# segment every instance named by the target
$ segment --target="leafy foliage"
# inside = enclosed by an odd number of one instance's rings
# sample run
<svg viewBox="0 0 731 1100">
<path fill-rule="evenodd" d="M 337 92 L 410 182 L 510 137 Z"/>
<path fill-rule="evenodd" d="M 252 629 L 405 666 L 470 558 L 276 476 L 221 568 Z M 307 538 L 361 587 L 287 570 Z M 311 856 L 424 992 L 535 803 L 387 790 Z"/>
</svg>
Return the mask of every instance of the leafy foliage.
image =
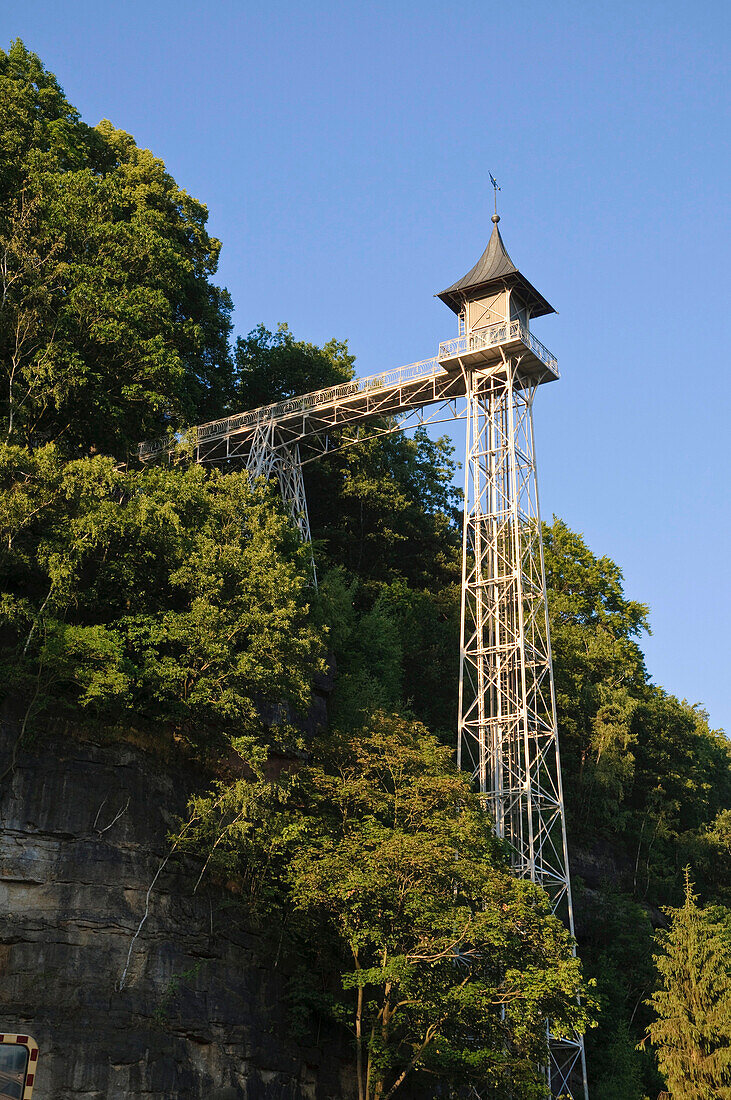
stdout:
<svg viewBox="0 0 731 1100">
<path fill-rule="evenodd" d="M 684 835 L 682 839 L 684 852 L 695 869 L 696 878 L 703 883 L 705 896 L 709 901 L 718 903 L 731 907 L 731 809 L 721 809 L 711 821 L 698 830 Z"/>
<path fill-rule="evenodd" d="M 320 542 L 323 561 L 341 566 L 360 578 L 368 592 L 375 596 L 385 586 L 402 580 L 419 591 L 437 590 L 459 578 L 461 537 L 458 528 L 459 514 L 456 507 L 461 495 L 451 482 L 455 471 L 452 447 L 447 437 L 432 441 L 423 429 L 418 429 L 412 438 L 399 435 L 372 437 L 332 455 L 327 464 L 321 463 L 311 473 L 308 487 L 313 535 Z"/>
<path fill-rule="evenodd" d="M 18 40 L 7 54 L 0 50 L 0 126 L 3 160 L 0 176 L 0 362 L 4 379 L 0 403 L 9 442 L 34 445 L 55 439 L 73 453 L 95 451 L 126 457 L 140 440 L 188 422 L 219 415 L 230 394 L 232 371 L 228 346 L 230 297 L 211 283 L 221 245 L 206 233 L 207 209 L 178 188 L 158 158 L 136 146 L 133 139 L 104 120 L 94 130 L 82 123 L 54 78 Z"/>
<path fill-rule="evenodd" d="M 238 408 L 252 409 L 348 381 L 354 376 L 354 357 L 348 351 L 347 344 L 333 339 L 321 348 L 309 343 L 296 340 L 286 324 L 282 323 L 274 334 L 260 324 L 245 337 L 237 338 L 235 350 L 235 368 L 236 372 L 235 399 Z"/>
<path fill-rule="evenodd" d="M 264 813 L 252 814 L 251 785 L 238 784 L 238 796 L 194 802 L 191 808 L 214 866 L 230 875 L 239 866 L 243 881 L 256 887 L 265 912 L 288 912 L 290 935 L 309 964 L 296 992 L 299 1004 L 346 1024 L 354 1036 L 359 1093 L 363 1100 L 388 1100 L 408 1078 L 423 1079 L 423 1087 L 475 1085 L 486 1095 L 544 1096 L 544 1086 L 536 1064 L 546 1060 L 545 1018 L 550 1015 L 559 1028 L 585 1027 L 587 1012 L 575 999 L 585 988 L 565 930 L 551 914 L 544 892 L 508 874 L 504 855 L 465 776 L 454 769 L 450 751 L 416 723 L 379 713 L 355 735 L 342 735 L 321 747 L 322 758 L 286 781 L 283 799 L 267 796 Z M 339 989 L 326 980 L 334 961 L 342 968 Z M 261 887 L 265 867 L 280 896 Z"/>
<path fill-rule="evenodd" d="M 657 935 L 658 953 L 655 958 L 660 978 L 660 986 L 650 999 L 658 1018 L 647 1027 L 648 1034 L 657 1050 L 660 1067 L 666 1079 L 671 1097 L 686 1100 L 727 1100 L 731 1095 L 731 911 L 721 908 L 701 909 L 690 882 L 686 877 L 684 904 L 680 908 L 667 909 L 671 926 Z"/>
<path fill-rule="evenodd" d="M 582 962 L 588 975 L 596 982 L 595 995 L 599 1005 L 598 1027 L 586 1034 L 587 1062 L 592 1096 L 605 1100 L 638 1100 L 648 1094 L 656 1095 L 662 1084 L 655 1071 L 651 1051 L 637 1049 L 637 1043 L 650 1019 L 650 1013 L 644 1002 L 656 983 L 652 958 L 653 926 L 649 912 L 619 888 L 618 884 L 607 879 L 601 885 L 588 888 L 574 875 L 574 899 Z"/>
<path fill-rule="evenodd" d="M 621 571 L 608 557 L 596 558 L 581 538 L 556 518 L 551 526 L 544 525 L 544 553 L 548 588 L 552 645 L 555 653 L 555 675 L 557 702 L 561 717 L 562 748 L 566 757 L 567 786 L 573 787 L 575 779 L 581 780 L 588 765 L 594 764 L 598 784 L 608 783 L 608 800 L 615 801 L 621 779 L 613 766 L 631 742 L 626 726 L 627 694 L 645 687 L 644 659 L 636 639 L 647 626 L 647 607 L 624 597 Z"/>
<path fill-rule="evenodd" d="M 621 571 L 607 558 L 598 558 L 559 520 L 545 530 L 547 577 L 562 751 L 569 817 L 574 837 L 583 846 L 611 840 L 616 860 L 624 866 L 626 884 L 640 901 L 652 896 L 657 903 L 675 900 L 682 881 L 682 854 L 691 834 L 706 828 L 731 800 L 731 751 L 725 735 L 709 728 L 706 714 L 649 683 L 636 637 L 647 625 L 647 608 L 623 596 Z"/>
<path fill-rule="evenodd" d="M 308 707 L 310 681 L 320 662 L 321 640 L 308 619 L 307 558 L 271 493 L 251 488 L 244 473 L 223 476 L 194 466 L 123 472 L 102 455 L 67 462 L 54 444 L 32 452 L 14 446 L 0 449 L 2 605 L 2 672 L 4 683 L 32 703 L 34 714 L 47 707 L 80 710 L 107 724 L 139 719 L 161 722 L 175 735 L 200 744 L 262 742 L 261 705 L 266 701 L 288 702 L 301 711 Z"/>
</svg>

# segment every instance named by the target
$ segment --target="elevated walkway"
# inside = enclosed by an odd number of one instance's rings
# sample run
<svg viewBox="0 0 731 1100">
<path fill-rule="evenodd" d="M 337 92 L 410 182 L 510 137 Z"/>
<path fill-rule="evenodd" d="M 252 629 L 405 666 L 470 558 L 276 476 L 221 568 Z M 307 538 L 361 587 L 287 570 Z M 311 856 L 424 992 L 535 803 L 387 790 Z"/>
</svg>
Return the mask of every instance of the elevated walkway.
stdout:
<svg viewBox="0 0 731 1100">
<path fill-rule="evenodd" d="M 431 406 L 451 404 L 466 395 L 466 372 L 499 372 L 505 359 L 520 357 L 520 373 L 526 384 L 535 384 L 559 378 L 556 360 L 519 320 L 491 326 L 440 344 L 439 354 L 433 358 L 289 399 L 193 427 L 180 439 L 195 449 L 195 461 L 213 463 L 244 457 L 257 440 L 267 437 L 269 446 L 312 445 L 319 453 L 327 449 L 327 435 L 333 430 L 374 420 L 394 418 Z M 173 448 L 175 442 L 166 437 L 139 444 L 139 458 L 148 461 Z M 453 412 L 443 419 L 453 419 L 457 414 Z"/>
</svg>

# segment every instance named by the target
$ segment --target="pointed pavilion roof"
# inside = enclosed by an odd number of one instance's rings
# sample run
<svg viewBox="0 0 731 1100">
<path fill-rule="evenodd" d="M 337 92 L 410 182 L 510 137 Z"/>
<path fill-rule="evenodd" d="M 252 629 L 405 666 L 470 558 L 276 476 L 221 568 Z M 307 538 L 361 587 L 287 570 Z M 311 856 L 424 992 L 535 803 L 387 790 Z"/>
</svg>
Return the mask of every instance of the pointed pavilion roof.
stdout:
<svg viewBox="0 0 731 1100">
<path fill-rule="evenodd" d="M 519 287 L 533 317 L 556 312 L 553 308 L 529 281 L 520 273 L 507 252 L 498 227 L 499 215 L 495 214 L 492 218 L 494 226 L 488 245 L 480 259 L 468 273 L 437 296 L 456 313 L 460 312 L 463 302 L 482 296 L 493 288 L 500 289 L 506 286 Z"/>
</svg>

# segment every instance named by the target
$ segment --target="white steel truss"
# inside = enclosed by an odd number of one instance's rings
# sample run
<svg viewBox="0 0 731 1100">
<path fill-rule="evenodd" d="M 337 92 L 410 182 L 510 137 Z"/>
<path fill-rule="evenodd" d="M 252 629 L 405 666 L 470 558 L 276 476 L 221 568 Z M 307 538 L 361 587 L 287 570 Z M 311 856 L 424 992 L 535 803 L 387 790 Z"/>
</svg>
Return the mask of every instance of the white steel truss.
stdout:
<svg viewBox="0 0 731 1100">
<path fill-rule="evenodd" d="M 177 439 L 166 438 L 139 445 L 143 462 L 166 454 L 172 458 L 182 441 L 196 462 L 244 465 L 252 477 L 278 478 L 282 495 L 304 540 L 311 541 L 302 467 L 317 457 L 370 436 L 466 417 L 466 443 L 458 739 L 458 764 L 469 770 L 493 817 L 497 833 L 509 843 L 514 871 L 545 889 L 555 912 L 574 934 L 543 554 L 533 438 L 532 404 L 538 385 L 559 377 L 555 358 L 518 319 L 470 331 L 440 345 L 437 357 L 194 427 Z M 545 1068 L 553 1098 L 588 1100 L 583 1038 L 551 1034 L 549 1024 L 549 1065 Z"/>
<path fill-rule="evenodd" d="M 259 478 L 267 480 L 277 477 L 283 502 L 290 512 L 301 537 L 304 542 L 311 543 L 311 535 L 299 447 L 296 443 L 292 445 L 281 442 L 272 423 L 258 425 L 252 436 L 249 448 L 244 460 L 245 467 L 252 481 Z"/>
<path fill-rule="evenodd" d="M 458 744 L 458 765 L 470 771 L 493 816 L 497 834 L 508 843 L 515 873 L 540 885 L 550 897 L 553 910 L 573 932 L 573 925 L 541 529 L 533 438 L 532 402 L 541 377 L 521 369 L 521 357 L 506 358 L 501 368 L 466 372 L 467 410 Z M 552 1095 L 576 1098 L 587 1096 L 583 1040 L 578 1036 L 549 1036 L 549 1079 Z"/>
<path fill-rule="evenodd" d="M 454 402 L 465 396 L 464 365 L 500 362 L 504 351 L 523 352 L 526 361 L 541 369 L 545 380 L 558 377 L 556 359 L 519 320 L 496 324 L 441 344 L 438 356 L 377 374 L 237 414 L 191 428 L 175 438 L 165 437 L 139 444 L 139 458 L 145 462 L 171 452 L 183 442 L 199 462 L 225 463 L 246 458 L 264 428 L 272 428 L 271 446 L 298 444 L 316 456 L 331 450 L 331 434 L 341 429 L 358 429 L 365 423 L 384 422 L 409 415 L 413 424 L 435 422 L 433 415 L 425 416 L 424 409 L 437 404 L 449 411 L 441 419 L 451 419 L 456 415 Z"/>
</svg>

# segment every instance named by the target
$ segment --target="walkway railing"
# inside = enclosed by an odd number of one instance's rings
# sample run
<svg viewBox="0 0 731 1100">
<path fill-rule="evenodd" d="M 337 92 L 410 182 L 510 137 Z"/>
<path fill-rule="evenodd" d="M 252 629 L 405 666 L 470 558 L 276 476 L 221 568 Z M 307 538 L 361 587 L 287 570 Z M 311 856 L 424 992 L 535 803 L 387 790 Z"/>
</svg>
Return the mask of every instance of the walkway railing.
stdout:
<svg viewBox="0 0 731 1100">
<path fill-rule="evenodd" d="M 435 376 L 442 370 L 436 357 L 411 364 L 376 375 L 354 380 L 307 394 L 238 414 L 202 425 L 197 428 L 197 437 L 200 442 L 219 436 L 224 436 L 241 429 L 299 414 L 306 414 L 356 396 L 395 388 L 409 381 L 420 380 Z"/>
<path fill-rule="evenodd" d="M 380 391 L 387 391 L 416 380 L 420 381 L 435 377 L 444 371 L 437 357 L 410 364 L 382 373 L 351 381 L 224 418 L 189 429 L 185 437 L 189 441 L 200 442 L 222 437 L 247 428 L 252 428 L 294 415 L 303 415 L 330 407 L 349 398 L 364 395 L 375 395 Z M 144 458 L 167 448 L 170 444 L 170 439 L 163 437 L 140 444 L 139 455 Z"/>
<path fill-rule="evenodd" d="M 515 320 L 480 329 L 440 344 L 438 356 L 363 378 L 350 381 L 190 428 L 187 432 L 177 436 L 178 440 L 194 444 L 212 440 L 293 416 L 305 416 L 362 395 L 377 396 L 380 391 L 389 391 L 414 381 L 421 381 L 436 377 L 443 373 L 442 361 L 470 352 L 520 339 L 543 362 L 557 373 L 557 361 L 520 321 Z M 144 459 L 169 448 L 172 440 L 164 437 L 139 444 L 139 457 Z"/>
</svg>

